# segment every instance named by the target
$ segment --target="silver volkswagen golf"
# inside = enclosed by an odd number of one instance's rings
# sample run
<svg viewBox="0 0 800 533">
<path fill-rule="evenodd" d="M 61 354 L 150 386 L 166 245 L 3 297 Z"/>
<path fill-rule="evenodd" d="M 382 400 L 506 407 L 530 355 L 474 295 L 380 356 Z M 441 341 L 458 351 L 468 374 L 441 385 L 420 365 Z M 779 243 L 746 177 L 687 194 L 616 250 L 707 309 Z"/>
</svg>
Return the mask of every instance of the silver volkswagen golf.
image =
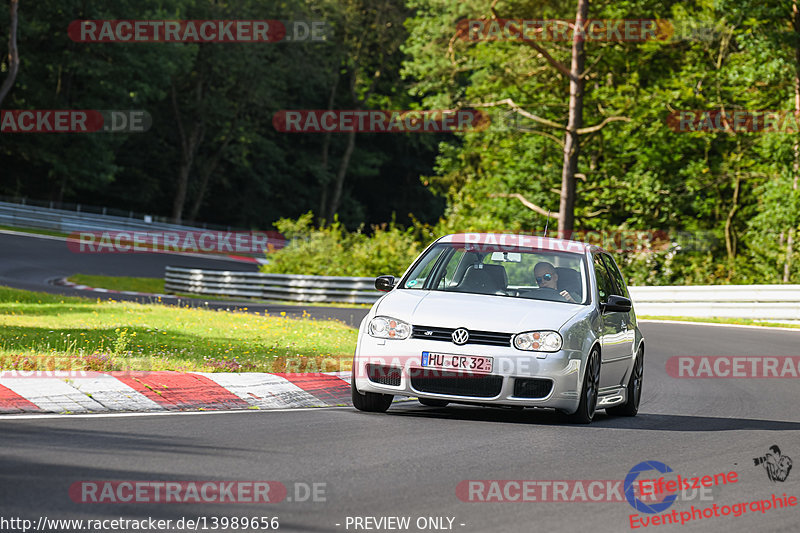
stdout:
<svg viewBox="0 0 800 533">
<path fill-rule="evenodd" d="M 590 423 L 597 409 L 605 409 L 611 415 L 636 416 L 641 398 L 645 343 L 638 326 L 625 282 L 613 258 L 601 248 L 579 242 L 526 235 L 467 233 L 444 236 L 428 246 L 399 280 L 391 276 L 377 277 L 376 288 L 385 292 L 361 323 L 353 365 L 352 396 L 354 406 L 361 411 L 386 412 L 395 396 L 417 397 L 423 405 L 442 407 L 450 403 L 549 408 L 563 412 L 575 423 Z"/>
</svg>

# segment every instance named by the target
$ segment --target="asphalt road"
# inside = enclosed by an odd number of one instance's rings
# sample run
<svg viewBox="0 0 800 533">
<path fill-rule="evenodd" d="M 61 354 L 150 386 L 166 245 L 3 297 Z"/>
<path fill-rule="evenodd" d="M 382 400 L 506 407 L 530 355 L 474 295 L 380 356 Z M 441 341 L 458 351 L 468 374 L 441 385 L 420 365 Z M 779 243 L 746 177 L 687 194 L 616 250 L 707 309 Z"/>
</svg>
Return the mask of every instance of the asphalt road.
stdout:
<svg viewBox="0 0 800 533">
<path fill-rule="evenodd" d="M 627 502 L 467 502 L 459 500 L 455 488 L 464 480 L 622 480 L 633 466 L 644 460 L 662 461 L 683 477 L 737 472 L 737 482 L 715 488 L 701 500 L 678 501 L 667 512 L 748 502 L 783 494 L 800 496 L 800 472 L 791 472 L 785 482 L 770 482 L 763 467 L 752 462 L 776 443 L 787 457 L 800 457 L 800 415 L 797 410 L 798 382 L 791 379 L 688 380 L 667 376 L 664 361 L 672 355 L 792 355 L 798 352 L 800 332 L 650 323 L 642 326 L 648 345 L 641 413 L 633 419 L 611 418 L 601 413 L 591 426 L 567 426 L 555 413 L 466 407 L 426 408 L 415 403 L 393 406 L 387 414 L 368 414 L 345 408 L 294 411 L 127 417 L 61 417 L 0 420 L 0 508 L 4 517 L 81 519 L 209 517 L 245 516 L 278 516 L 282 531 L 398 531 L 394 529 L 353 529 L 355 517 L 411 516 L 409 531 L 437 530 L 416 528 L 418 517 L 453 517 L 452 530 L 465 532 L 630 531 L 629 515 L 635 512 Z M 324 501 L 257 504 L 136 503 L 98 504 L 74 503 L 67 494 L 72 483 L 90 480 L 224 481 L 280 481 L 294 498 L 295 484 L 324 483 Z M 650 526 L 647 530 L 732 531 L 797 531 L 797 507 L 704 519 L 684 525 Z"/>
<path fill-rule="evenodd" d="M 29 236 L 0 231 L 0 284 L 14 288 L 74 296 L 145 302 L 149 302 L 153 298 L 120 294 L 106 295 L 78 290 L 70 287 L 53 285 L 53 281 L 76 274 L 163 278 L 166 266 L 243 271 L 257 271 L 257 266 L 251 263 L 193 255 L 161 253 L 99 254 L 81 254 L 69 250 L 65 240 L 44 236 Z M 249 302 L 176 298 L 162 303 L 223 310 L 228 309 L 244 310 L 255 313 L 302 315 L 304 311 L 312 317 L 321 319 L 332 318 L 356 327 L 367 312 L 367 308 L 345 308 L 318 306 L 264 304 Z"/>
<path fill-rule="evenodd" d="M 665 373 L 666 360 L 674 355 L 799 355 L 800 332 L 644 322 L 641 326 L 647 341 L 644 394 L 640 414 L 631 420 L 599 414 L 592 426 L 568 426 L 555 413 L 456 406 L 442 409 L 422 407 L 414 402 L 393 406 L 387 414 L 366 414 L 347 408 L 262 412 L 256 411 L 157 416 L 114 416 L 0 417 L 0 531 L 21 531 L 21 524 L 10 519 L 84 519 L 157 519 L 174 521 L 162 531 L 252 531 L 256 528 L 215 527 L 214 517 L 277 517 L 282 531 L 461 531 L 465 532 L 630 531 L 633 507 L 626 502 L 468 502 L 458 498 L 457 486 L 467 480 L 621 480 L 641 461 L 662 461 L 683 477 L 737 472 L 737 481 L 673 504 L 666 512 L 727 506 L 784 495 L 800 497 L 800 472 L 791 472 L 785 482 L 769 481 L 765 469 L 752 461 L 776 444 L 787 457 L 800 458 L 800 416 L 797 409 L 798 387 L 797 379 L 676 379 Z M 71 291 L 49 285 L 47 280 L 76 272 L 116 275 L 157 275 L 176 258 L 162 255 L 73 257 L 62 242 L 0 235 L 0 284 L 63 293 Z M 69 488 L 80 481 L 182 481 L 187 482 L 278 481 L 289 490 L 287 498 L 265 504 L 225 503 L 78 503 L 70 497 Z M 682 525 L 651 525 L 647 530 L 734 531 L 797 531 L 797 507 L 762 512 L 750 510 L 740 516 L 705 518 Z M 409 516 L 409 528 L 393 529 L 370 520 Z M 179 264 L 222 268 L 225 262 L 181 256 Z M 180 518 L 206 518 L 198 528 L 176 527 Z M 318 501 L 296 501 L 317 482 Z M 76 531 L 76 526 L 43 526 L 38 531 Z M 115 524 L 108 522 L 102 531 L 112 531 Z M 239 263 L 224 267 L 249 268 Z"/>
</svg>

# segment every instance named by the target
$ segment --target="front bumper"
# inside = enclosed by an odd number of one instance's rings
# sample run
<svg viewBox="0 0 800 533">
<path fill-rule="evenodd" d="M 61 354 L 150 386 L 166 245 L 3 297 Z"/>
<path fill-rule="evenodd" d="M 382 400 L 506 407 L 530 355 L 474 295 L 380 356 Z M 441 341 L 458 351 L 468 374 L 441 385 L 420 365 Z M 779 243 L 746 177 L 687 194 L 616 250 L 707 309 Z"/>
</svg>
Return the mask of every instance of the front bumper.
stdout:
<svg viewBox="0 0 800 533">
<path fill-rule="evenodd" d="M 512 347 L 473 345 L 458 346 L 454 344 L 420 339 L 381 340 L 363 334 L 359 342 L 354 360 L 354 380 L 358 391 L 438 399 L 447 401 L 494 405 L 553 408 L 573 413 L 578 407 L 584 354 L 577 350 L 566 350 L 550 353 L 520 351 Z M 492 357 L 493 368 L 490 374 L 456 370 L 443 371 L 423 368 L 420 363 L 424 351 L 456 355 Z M 552 385 L 543 397 L 531 397 L 530 390 L 523 393 L 523 384 L 519 380 L 548 380 Z M 368 370 L 368 365 L 376 365 L 384 369 L 391 369 L 391 379 L 376 379 L 375 368 Z"/>
</svg>

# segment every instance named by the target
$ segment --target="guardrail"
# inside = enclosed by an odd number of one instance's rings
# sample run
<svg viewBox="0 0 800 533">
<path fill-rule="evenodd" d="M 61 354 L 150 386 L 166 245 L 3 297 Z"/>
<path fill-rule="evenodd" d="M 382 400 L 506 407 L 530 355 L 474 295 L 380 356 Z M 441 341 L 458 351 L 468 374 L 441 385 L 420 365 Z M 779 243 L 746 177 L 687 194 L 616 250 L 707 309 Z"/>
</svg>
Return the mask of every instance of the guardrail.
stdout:
<svg viewBox="0 0 800 533">
<path fill-rule="evenodd" d="M 741 318 L 787 322 L 800 322 L 800 285 L 707 285 L 703 286 L 634 286 L 628 287 L 638 315 L 667 316 Z"/>
<path fill-rule="evenodd" d="M 134 218 L 132 212 L 130 217 L 80 211 L 74 211 L 27 204 L 0 202 L 0 225 L 28 228 L 47 229 L 67 233 L 82 231 L 104 231 L 108 230 L 129 231 L 198 231 L 205 228 L 194 226 L 172 224 L 167 222 L 157 221 L 156 217 Z M 215 226 L 216 229 L 225 229 L 221 226 Z"/>
<path fill-rule="evenodd" d="M 373 303 L 383 294 L 374 289 L 374 278 L 329 276 L 316 276 L 262 273 L 196 269 L 168 266 L 165 275 L 165 291 L 172 292 L 227 296 L 235 296 L 303 302 Z"/>
<path fill-rule="evenodd" d="M 638 315 L 666 316 L 744 318 L 785 322 L 800 321 L 800 285 L 717 285 L 713 286 L 634 286 L 628 287 Z M 195 269 L 168 266 L 166 270 L 165 290 L 175 292 L 274 299 L 302 302 L 326 302 L 373 303 L 384 293 L 374 290 L 374 277 L 348 277 L 271 274 Z"/>
</svg>

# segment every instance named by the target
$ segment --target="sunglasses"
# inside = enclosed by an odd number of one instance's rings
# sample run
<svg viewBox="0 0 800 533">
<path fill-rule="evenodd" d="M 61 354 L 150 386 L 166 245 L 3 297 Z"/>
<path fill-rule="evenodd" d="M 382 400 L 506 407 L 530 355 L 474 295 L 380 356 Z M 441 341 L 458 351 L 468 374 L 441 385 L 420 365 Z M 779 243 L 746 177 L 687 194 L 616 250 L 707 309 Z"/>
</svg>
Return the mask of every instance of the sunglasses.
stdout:
<svg viewBox="0 0 800 533">
<path fill-rule="evenodd" d="M 543 281 L 548 281 L 552 280 L 552 274 L 548 273 L 543 276 L 535 276 L 537 283 L 541 283 Z"/>
</svg>

